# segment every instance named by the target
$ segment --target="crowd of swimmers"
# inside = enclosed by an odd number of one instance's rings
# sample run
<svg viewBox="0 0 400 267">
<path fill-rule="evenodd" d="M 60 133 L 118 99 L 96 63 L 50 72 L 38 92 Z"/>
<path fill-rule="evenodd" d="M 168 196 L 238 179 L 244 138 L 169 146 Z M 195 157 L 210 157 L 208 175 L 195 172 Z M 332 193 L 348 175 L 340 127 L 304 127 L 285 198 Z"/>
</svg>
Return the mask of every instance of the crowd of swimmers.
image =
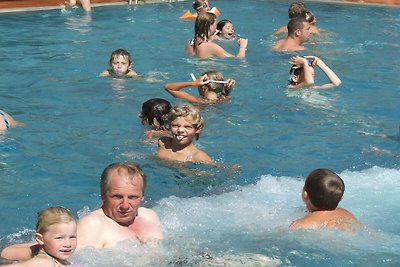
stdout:
<svg viewBox="0 0 400 267">
<path fill-rule="evenodd" d="M 111 247 L 124 240 L 136 240 L 142 244 L 157 245 L 163 238 L 159 219 L 155 211 L 140 206 L 144 199 L 147 179 L 139 165 L 127 162 L 109 164 L 103 171 L 100 181 L 100 192 L 102 203 L 100 208 L 85 215 L 77 223 L 70 211 L 63 207 L 49 207 L 38 213 L 34 243 L 14 244 L 3 249 L 1 254 L 3 258 L 20 262 L 9 266 L 70 266 L 68 259 L 75 250 L 87 247 L 100 248 Z M 195 146 L 193 142 L 199 138 L 205 123 L 201 113 L 192 103 L 205 104 L 216 104 L 229 99 L 236 80 L 230 78 L 226 79 L 221 72 L 212 70 L 203 73 L 197 77 L 193 73 L 188 81 L 181 81 L 164 84 L 164 89 L 174 97 L 190 102 L 185 104 L 174 105 L 162 98 L 153 98 L 144 102 L 139 117 L 142 124 L 151 127 L 144 133 L 158 142 L 157 156 L 163 160 L 179 162 L 194 162 L 204 164 L 217 165 L 209 155 Z M 361 225 L 349 211 L 338 207 L 345 190 L 345 183 L 336 173 L 328 169 L 315 169 L 306 178 L 302 193 L 302 197 L 309 213 L 304 217 L 291 222 L 290 228 L 300 228 L 309 229 L 330 228 L 348 231 L 357 228 Z M 186 13 L 185 19 L 195 19 L 194 38 L 186 44 L 186 51 L 191 55 L 201 58 L 218 57 L 242 58 L 246 56 L 248 40 L 236 36 L 232 22 L 227 19 L 217 21 L 218 9 L 211 8 L 209 0 L 195 0 L 193 7 L 197 13 L 190 16 Z M 325 89 L 339 86 L 342 82 L 320 57 L 312 56 L 303 56 L 293 55 L 290 60 L 290 76 L 288 88 L 295 89 L 306 87 L 313 89 Z M 271 49 L 288 53 L 305 50 L 303 43 L 309 39 L 312 34 L 319 34 L 320 30 L 315 26 L 316 18 L 305 6 L 303 2 L 293 2 L 289 8 L 289 21 L 287 25 L 279 28 L 274 34 L 279 35 L 287 32 L 287 36 L 276 41 Z M 125 78 L 134 78 L 139 76 L 132 68 L 132 58 L 128 51 L 120 48 L 112 52 L 109 62 L 109 68 L 98 75 L 118 79 Z M 23 125 L 1 110 L 0 130 L 5 130 L 10 127 Z M 217 39 L 236 41 L 239 47 L 236 54 L 229 53 L 216 42 Z M 328 84 L 314 85 L 314 67 L 320 68 L 330 80 Z M 85 11 L 90 11 L 90 0 L 77 0 Z M 193 95 L 183 90 L 188 87 L 197 87 L 199 95 Z M 73 0 L 69 0 L 68 5 L 73 6 L 78 3 Z"/>
</svg>

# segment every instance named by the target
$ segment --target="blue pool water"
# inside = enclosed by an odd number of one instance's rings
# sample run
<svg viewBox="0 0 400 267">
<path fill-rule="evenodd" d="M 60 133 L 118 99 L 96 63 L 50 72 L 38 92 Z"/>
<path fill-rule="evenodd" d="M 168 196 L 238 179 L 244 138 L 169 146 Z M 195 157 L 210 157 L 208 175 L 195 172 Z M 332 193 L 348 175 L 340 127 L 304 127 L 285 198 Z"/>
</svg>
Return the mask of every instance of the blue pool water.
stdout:
<svg viewBox="0 0 400 267">
<path fill-rule="evenodd" d="M 398 7 L 371 6 L 312 2 L 306 2 L 317 18 L 317 25 L 326 31 L 304 53 L 318 55 L 336 72 L 343 82 L 340 88 L 317 92 L 305 90 L 289 91 L 285 89 L 289 69 L 288 60 L 290 56 L 271 52 L 269 48 L 276 39 L 270 35 L 275 28 L 286 23 L 289 1 L 237 1 L 219 0 L 215 4 L 222 13 L 221 18 L 230 18 L 233 22 L 237 33 L 250 40 L 246 60 L 196 60 L 184 54 L 184 44 L 193 36 L 193 23 L 177 19 L 190 6 L 190 2 L 136 6 L 96 7 L 90 17 L 77 9 L 69 13 L 58 10 L 0 15 L 0 91 L 1 107 L 27 126 L 13 129 L 0 135 L 0 219 L 0 246 L 31 240 L 37 211 L 49 205 L 64 205 L 78 215 L 97 208 L 99 204 L 99 175 L 107 164 L 117 161 L 135 161 L 142 165 L 149 181 L 145 205 L 153 208 L 159 213 L 166 239 L 160 252 L 130 244 L 103 251 L 83 251 L 72 257 L 81 266 L 201 266 L 205 264 L 206 254 L 224 262 L 235 262 L 232 266 L 255 266 L 269 257 L 270 263 L 285 266 L 400 266 L 400 209 L 398 193 L 400 189 L 400 143 L 394 140 L 359 135 L 358 130 L 399 136 L 400 94 L 398 70 L 400 66 L 400 19 Z M 220 163 L 241 165 L 240 172 L 228 169 L 217 170 L 199 165 L 173 166 L 157 161 L 153 156 L 157 145 L 144 142 L 143 128 L 137 116 L 143 102 L 152 97 L 166 98 L 174 104 L 181 103 L 162 90 L 163 83 L 190 79 L 189 73 L 199 74 L 212 68 L 222 71 L 226 78 L 234 78 L 237 82 L 230 101 L 202 109 L 206 124 L 197 145 Z M 350 236 L 328 231 L 312 232 L 295 232 L 287 230 L 291 221 L 304 215 L 305 209 L 300 196 L 305 174 L 318 167 L 329 168 L 339 173 L 346 183 L 346 191 L 341 206 L 350 210 L 367 226 L 365 230 Z M 110 53 L 117 48 L 125 48 L 133 54 L 134 69 L 145 77 L 137 80 L 115 80 L 97 77 L 106 68 Z M 389 150 L 392 154 L 372 153 L 371 146 Z M 237 45 L 223 44 L 231 53 L 236 53 Z M 323 74 L 317 72 L 317 84 L 325 82 Z M 213 175 L 197 176 L 201 170 Z M 249 265 L 239 265 L 237 258 Z"/>
</svg>

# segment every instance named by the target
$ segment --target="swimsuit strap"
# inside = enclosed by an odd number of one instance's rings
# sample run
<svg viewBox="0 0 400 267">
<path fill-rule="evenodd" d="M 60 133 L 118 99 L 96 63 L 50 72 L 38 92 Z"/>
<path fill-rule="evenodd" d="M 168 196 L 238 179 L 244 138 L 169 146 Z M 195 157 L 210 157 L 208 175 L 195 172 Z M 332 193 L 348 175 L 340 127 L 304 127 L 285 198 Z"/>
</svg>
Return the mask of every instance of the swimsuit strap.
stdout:
<svg viewBox="0 0 400 267">
<path fill-rule="evenodd" d="M 7 129 L 10 127 L 9 124 L 9 123 L 5 115 L 2 111 L 0 111 L 0 115 L 1 115 L 3 119 Z"/>
<path fill-rule="evenodd" d="M 52 256 L 45 251 L 44 249 L 40 249 L 38 253 L 38 255 L 44 255 L 50 258 L 54 261 L 54 265 L 57 267 L 61 267 L 61 263 Z"/>
</svg>

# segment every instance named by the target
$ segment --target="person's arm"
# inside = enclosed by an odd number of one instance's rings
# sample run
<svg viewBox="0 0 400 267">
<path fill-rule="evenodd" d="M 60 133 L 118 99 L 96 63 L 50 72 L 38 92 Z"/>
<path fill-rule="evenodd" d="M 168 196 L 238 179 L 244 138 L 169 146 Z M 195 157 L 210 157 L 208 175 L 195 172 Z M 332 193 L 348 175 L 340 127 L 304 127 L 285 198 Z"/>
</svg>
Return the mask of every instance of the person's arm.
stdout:
<svg viewBox="0 0 400 267">
<path fill-rule="evenodd" d="M 54 267 L 55 265 L 54 259 L 47 257 L 36 257 L 34 258 L 33 258 L 23 262 L 15 263 L 7 265 L 1 265 L 4 267 Z"/>
<path fill-rule="evenodd" d="M 186 44 L 185 50 L 188 54 L 192 55 L 196 54 L 194 52 L 193 45 L 194 41 L 193 39 L 188 42 Z"/>
<path fill-rule="evenodd" d="M 38 252 L 40 248 L 39 249 L 39 244 L 35 242 L 31 242 L 33 243 L 29 243 L 17 244 L 11 245 L 5 248 L 1 251 L 1 257 L 10 260 L 28 260 L 35 256 Z"/>
<path fill-rule="evenodd" d="M 313 64 L 317 66 L 323 71 L 330 81 L 330 83 L 318 86 L 313 86 L 313 89 L 324 89 L 337 87 L 341 84 L 341 80 L 339 78 L 323 61 L 317 57 L 315 57 Z"/>
<path fill-rule="evenodd" d="M 209 103 L 203 98 L 197 97 L 190 94 L 186 92 L 180 91 L 183 89 L 187 87 L 197 87 L 209 83 L 208 79 L 206 75 L 204 75 L 200 77 L 195 81 L 187 82 L 177 82 L 165 84 L 164 87 L 165 90 L 172 95 L 177 98 L 180 98 L 186 100 L 190 102 L 199 103 Z"/>
<path fill-rule="evenodd" d="M 289 63 L 300 68 L 303 68 L 304 76 L 304 81 L 301 82 L 301 83 L 294 85 L 290 85 L 287 87 L 294 89 L 301 88 L 315 84 L 314 83 L 314 78 L 312 74 L 312 67 L 308 65 L 308 61 L 306 58 L 298 56 L 293 56 L 295 57 L 292 57 Z"/>
<path fill-rule="evenodd" d="M 209 49 L 211 50 L 211 54 L 216 56 L 220 58 L 244 58 L 246 54 L 248 41 L 247 39 L 240 38 L 238 41 L 239 49 L 237 54 L 235 55 L 229 53 L 222 48 L 222 47 L 215 43 L 210 42 L 209 45 Z"/>
</svg>

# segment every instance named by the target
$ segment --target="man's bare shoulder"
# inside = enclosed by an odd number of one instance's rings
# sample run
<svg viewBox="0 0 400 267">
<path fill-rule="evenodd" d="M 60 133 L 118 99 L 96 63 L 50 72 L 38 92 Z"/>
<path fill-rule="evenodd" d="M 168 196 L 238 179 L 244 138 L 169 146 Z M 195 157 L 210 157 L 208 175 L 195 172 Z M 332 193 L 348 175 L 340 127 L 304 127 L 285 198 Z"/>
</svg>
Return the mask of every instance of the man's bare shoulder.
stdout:
<svg viewBox="0 0 400 267">
<path fill-rule="evenodd" d="M 104 214 L 105 213 L 101 210 L 103 209 L 97 209 L 97 210 L 90 212 L 85 215 L 79 219 L 78 224 L 78 228 L 83 226 L 87 227 L 94 226 L 100 226 L 100 225 L 105 223 L 108 219 Z"/>
<path fill-rule="evenodd" d="M 151 209 L 143 207 L 140 207 L 138 211 L 139 216 L 143 218 L 144 220 L 153 222 L 158 223 L 159 223 L 159 217 L 157 213 Z"/>
</svg>

